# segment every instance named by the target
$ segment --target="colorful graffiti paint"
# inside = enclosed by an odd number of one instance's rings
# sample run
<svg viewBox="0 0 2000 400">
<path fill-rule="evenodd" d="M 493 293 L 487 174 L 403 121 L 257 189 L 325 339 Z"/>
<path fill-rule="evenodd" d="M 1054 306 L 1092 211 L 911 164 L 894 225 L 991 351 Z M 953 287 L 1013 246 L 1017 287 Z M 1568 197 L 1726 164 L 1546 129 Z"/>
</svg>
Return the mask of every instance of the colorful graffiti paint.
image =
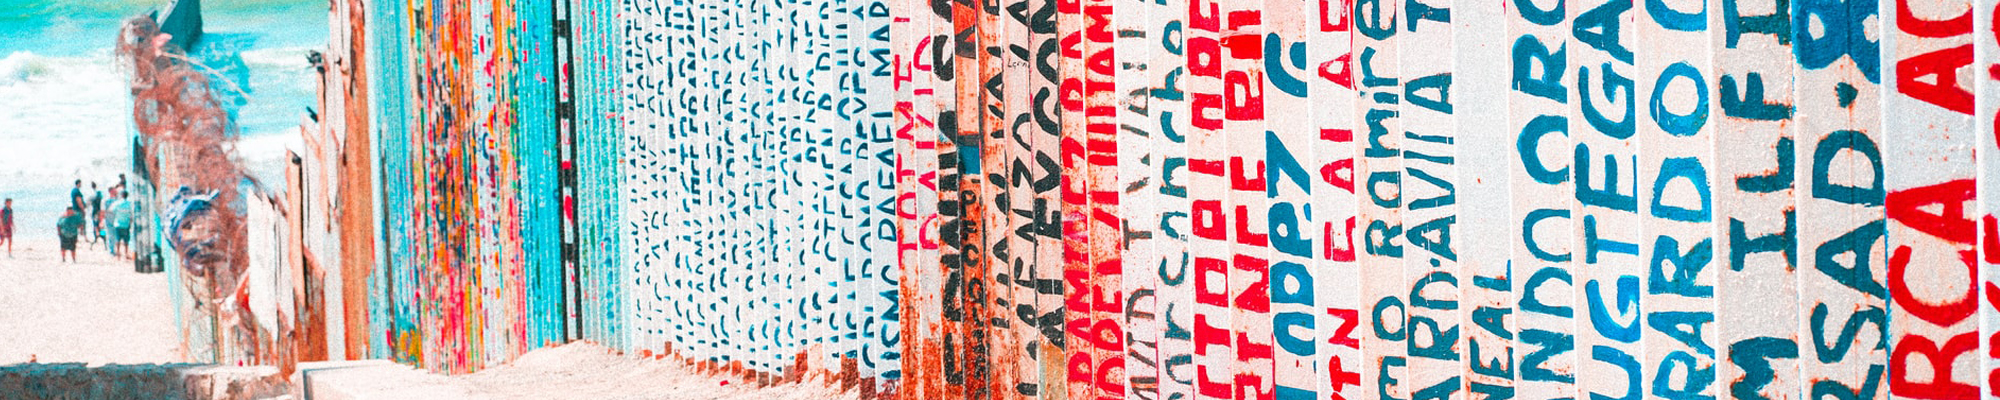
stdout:
<svg viewBox="0 0 2000 400">
<path fill-rule="evenodd" d="M 475 369 L 536 347 L 577 339 L 700 362 L 711 370 L 777 379 L 814 379 L 896 398 L 1311 399 L 1964 398 L 1991 393 L 1993 307 L 1991 189 L 1995 94 L 1992 0 L 1541 0 L 1508 2 L 1348 0 L 825 0 L 736 3 L 634 1 L 370 4 L 369 116 L 379 188 L 378 266 L 370 287 L 370 353 L 451 372 Z"/>
<path fill-rule="evenodd" d="M 1733 8 L 1717 8 L 1709 29 L 1714 92 L 1715 159 L 1712 189 L 1715 229 L 1713 266 L 1720 278 L 1712 287 L 1717 306 L 1714 315 L 1717 332 L 1711 355 L 1716 362 L 1715 392 L 1738 398 L 1792 399 L 1802 395 L 1799 331 L 1801 288 L 1797 218 L 1800 188 L 1796 185 L 1798 130 L 1794 124 L 1797 102 L 1794 65 L 1790 60 L 1794 44 L 1789 27 L 1792 10 L 1787 2 L 1744 2 Z M 1721 306 L 1753 300 L 1771 307 L 1750 308 Z"/>
</svg>

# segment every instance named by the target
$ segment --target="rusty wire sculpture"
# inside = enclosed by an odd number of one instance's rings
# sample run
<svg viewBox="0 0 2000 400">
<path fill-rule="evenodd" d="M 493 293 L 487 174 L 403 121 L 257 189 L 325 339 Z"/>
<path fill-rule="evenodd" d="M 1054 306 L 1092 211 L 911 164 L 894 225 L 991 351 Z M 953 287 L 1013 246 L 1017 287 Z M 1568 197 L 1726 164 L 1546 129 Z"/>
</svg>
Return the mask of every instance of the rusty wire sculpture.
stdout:
<svg viewBox="0 0 2000 400">
<path fill-rule="evenodd" d="M 277 332 L 267 332 L 256 323 L 247 295 L 249 262 L 244 203 L 239 187 L 247 180 L 253 183 L 235 152 L 236 132 L 217 90 L 241 90 L 228 81 L 211 79 L 213 70 L 186 56 L 183 50 L 168 43 L 172 34 L 162 33 L 151 17 L 139 16 L 124 21 L 115 49 L 121 66 L 129 70 L 134 124 L 146 147 L 142 163 L 153 175 L 155 187 L 178 188 L 160 209 L 168 238 L 182 271 L 181 283 L 196 303 L 195 311 L 210 318 L 216 363 L 277 365 L 288 372 L 295 361 L 289 344 L 290 328 L 281 323 Z"/>
</svg>

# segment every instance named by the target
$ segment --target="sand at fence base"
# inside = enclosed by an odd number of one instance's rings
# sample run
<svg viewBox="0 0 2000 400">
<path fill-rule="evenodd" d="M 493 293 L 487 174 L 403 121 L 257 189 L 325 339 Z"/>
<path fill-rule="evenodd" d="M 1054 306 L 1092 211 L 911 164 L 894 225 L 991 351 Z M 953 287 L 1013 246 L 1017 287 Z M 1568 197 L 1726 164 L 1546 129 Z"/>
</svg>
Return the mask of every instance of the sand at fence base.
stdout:
<svg viewBox="0 0 2000 400">
<path fill-rule="evenodd" d="M 649 359 L 618 354 L 604 347 L 587 343 L 574 343 L 558 347 L 535 350 L 511 362 L 466 375 L 448 376 L 414 370 L 404 366 L 349 368 L 334 366 L 314 372 L 307 379 L 316 389 L 337 392 L 360 399 L 421 398 L 486 399 L 590 399 L 709 400 L 858 400 L 858 393 L 841 393 L 817 381 L 760 388 L 744 384 L 738 377 L 702 374 L 677 361 Z"/>
<path fill-rule="evenodd" d="M 173 323 L 174 317 L 165 273 L 141 274 L 134 272 L 130 261 L 115 259 L 101 247 L 93 249 L 86 243 L 79 243 L 78 263 L 59 263 L 56 238 L 20 238 L 10 259 L 0 245 L 0 366 L 26 362 L 33 356 L 41 363 L 80 362 L 95 364 L 169 363 L 182 361 Z"/>
<path fill-rule="evenodd" d="M 817 382 L 809 382 L 758 388 L 733 376 L 714 376 L 701 374 L 676 361 L 646 359 L 615 354 L 606 348 L 592 344 L 578 343 L 531 352 L 504 366 L 460 377 L 477 393 L 504 399 L 657 399 L 661 400 L 758 399 L 794 399 L 798 400 L 857 399 L 856 393 L 841 393 Z"/>
<path fill-rule="evenodd" d="M 79 263 L 59 263 L 54 238 L 17 243 L 11 259 L 0 245 L 0 366 L 27 362 L 31 355 L 42 363 L 81 362 L 97 365 L 181 362 L 166 274 L 135 274 L 129 261 L 115 259 L 105 252 L 80 243 Z M 396 393 L 451 393 L 453 398 L 490 399 L 824 400 L 859 399 L 856 393 L 841 393 L 817 381 L 760 388 L 737 377 L 701 374 L 680 362 L 621 355 L 597 344 L 579 343 L 529 352 L 512 362 L 469 375 L 444 376 L 401 369 L 372 371 L 371 387 L 349 388 L 394 399 Z"/>
</svg>

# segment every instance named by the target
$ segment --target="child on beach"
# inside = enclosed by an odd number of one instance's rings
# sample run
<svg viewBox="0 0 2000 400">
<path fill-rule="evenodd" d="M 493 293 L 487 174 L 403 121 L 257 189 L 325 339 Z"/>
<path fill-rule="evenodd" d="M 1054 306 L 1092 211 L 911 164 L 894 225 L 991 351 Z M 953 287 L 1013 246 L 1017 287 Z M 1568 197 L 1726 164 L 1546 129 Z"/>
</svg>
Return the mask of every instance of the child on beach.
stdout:
<svg viewBox="0 0 2000 400">
<path fill-rule="evenodd" d="M 73 206 L 66 209 L 58 224 L 58 230 L 60 245 L 60 251 L 59 258 L 72 262 L 76 262 L 76 242 L 84 226 L 84 219 L 82 207 L 78 206 Z"/>
</svg>

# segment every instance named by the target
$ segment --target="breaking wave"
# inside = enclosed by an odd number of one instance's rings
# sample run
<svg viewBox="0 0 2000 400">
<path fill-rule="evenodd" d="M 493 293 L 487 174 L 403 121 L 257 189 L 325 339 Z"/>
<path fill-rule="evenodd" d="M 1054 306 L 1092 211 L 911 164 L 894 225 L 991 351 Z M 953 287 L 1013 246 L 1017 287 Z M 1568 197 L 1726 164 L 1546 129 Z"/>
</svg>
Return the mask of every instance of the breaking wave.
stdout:
<svg viewBox="0 0 2000 400">
<path fill-rule="evenodd" d="M 48 70 L 48 65 L 44 58 L 31 52 L 21 51 L 16 51 L 0 59 L 0 85 L 11 85 L 16 83 L 25 82 L 45 74 Z"/>
</svg>

